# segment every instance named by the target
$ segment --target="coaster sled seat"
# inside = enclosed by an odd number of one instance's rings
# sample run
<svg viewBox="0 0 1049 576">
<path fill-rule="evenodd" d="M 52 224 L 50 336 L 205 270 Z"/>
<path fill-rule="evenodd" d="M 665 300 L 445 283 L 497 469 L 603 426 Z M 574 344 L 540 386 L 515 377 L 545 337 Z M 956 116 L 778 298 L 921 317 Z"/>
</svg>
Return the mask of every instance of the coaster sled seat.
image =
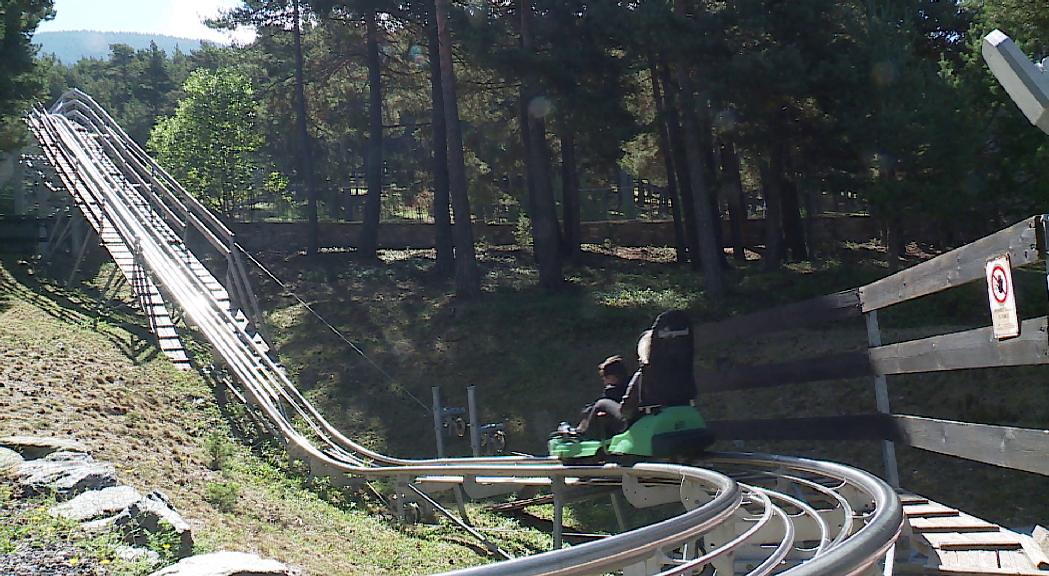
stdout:
<svg viewBox="0 0 1049 576">
<path fill-rule="evenodd" d="M 706 428 L 704 419 L 696 408 L 690 405 L 653 407 L 647 409 L 648 413 L 639 419 L 625 431 L 607 440 L 583 439 L 573 434 L 557 433 L 551 435 L 548 445 L 550 455 L 565 462 L 574 464 L 593 463 L 610 460 L 649 458 L 664 459 L 699 456 L 714 440 L 714 435 Z"/>
</svg>

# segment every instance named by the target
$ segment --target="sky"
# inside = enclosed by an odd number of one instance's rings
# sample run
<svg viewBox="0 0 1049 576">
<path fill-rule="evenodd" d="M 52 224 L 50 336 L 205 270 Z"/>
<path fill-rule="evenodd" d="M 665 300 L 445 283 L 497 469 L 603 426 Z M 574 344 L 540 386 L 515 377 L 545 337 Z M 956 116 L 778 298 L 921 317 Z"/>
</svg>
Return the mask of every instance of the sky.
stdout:
<svg viewBox="0 0 1049 576">
<path fill-rule="evenodd" d="M 56 16 L 53 20 L 39 24 L 38 31 L 94 30 L 149 33 L 208 40 L 219 43 L 228 43 L 235 39 L 240 43 L 252 40 L 253 32 L 249 30 L 239 30 L 233 33 L 208 29 L 202 22 L 206 18 L 217 16 L 221 10 L 232 8 L 240 4 L 240 0 L 54 0 Z"/>
</svg>

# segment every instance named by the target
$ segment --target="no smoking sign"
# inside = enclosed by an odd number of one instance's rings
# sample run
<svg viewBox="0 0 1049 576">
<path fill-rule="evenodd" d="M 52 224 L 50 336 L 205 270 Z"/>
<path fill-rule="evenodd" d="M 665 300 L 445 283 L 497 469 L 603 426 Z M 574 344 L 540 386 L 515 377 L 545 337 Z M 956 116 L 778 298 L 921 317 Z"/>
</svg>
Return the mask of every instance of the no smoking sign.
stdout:
<svg viewBox="0 0 1049 576">
<path fill-rule="evenodd" d="M 990 261 L 986 266 L 986 273 L 990 308 L 993 326 L 994 337 L 998 340 L 1018 336 L 1020 332 L 1020 326 L 1017 314 L 1011 271 L 1010 257 L 1006 255 Z"/>
</svg>

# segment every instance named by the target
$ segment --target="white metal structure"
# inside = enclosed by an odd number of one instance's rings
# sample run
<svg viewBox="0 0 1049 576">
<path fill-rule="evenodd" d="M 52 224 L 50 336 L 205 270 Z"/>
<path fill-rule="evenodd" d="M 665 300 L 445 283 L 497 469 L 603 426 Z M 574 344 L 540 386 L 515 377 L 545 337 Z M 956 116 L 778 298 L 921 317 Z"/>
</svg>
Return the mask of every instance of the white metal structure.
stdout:
<svg viewBox="0 0 1049 576">
<path fill-rule="evenodd" d="M 987 35 L 982 42 L 982 54 L 992 72 L 1031 123 L 1039 128 L 1044 132 L 1049 133 L 1049 74 L 1042 65 L 1037 65 L 1024 54 L 1007 35 L 996 29 Z"/>
<path fill-rule="evenodd" d="M 312 473 L 341 486 L 365 478 L 390 478 L 396 483 L 400 507 L 406 500 L 443 509 L 426 493 L 457 485 L 474 499 L 538 487 L 552 491 L 555 507 L 553 551 L 459 571 L 463 575 L 551 575 L 602 574 L 619 569 L 624 575 L 733 574 L 838 575 L 892 573 L 892 553 L 903 522 L 900 500 L 887 483 L 865 472 L 837 464 L 787 457 L 749 454 L 718 454 L 691 465 L 644 463 L 631 466 L 567 466 L 542 457 L 462 458 L 410 460 L 377 453 L 340 434 L 300 393 L 277 362 L 251 320 L 259 317 L 242 259 L 245 255 L 230 231 L 135 144 L 100 106 L 84 93 L 72 89 L 50 111 L 34 110 L 26 120 L 62 184 L 107 243 L 116 242 L 132 250 L 156 291 L 155 298 L 183 310 L 184 318 L 204 335 L 232 377 L 239 395 L 294 458 L 307 463 Z M 576 490 L 613 487 L 634 508 L 677 505 L 677 512 L 663 521 L 580 545 L 561 548 L 561 509 Z M 225 284 L 220 283 L 186 244 L 190 235 L 200 236 L 227 261 Z M 474 530 L 460 523 L 498 555 L 509 557 Z"/>
</svg>

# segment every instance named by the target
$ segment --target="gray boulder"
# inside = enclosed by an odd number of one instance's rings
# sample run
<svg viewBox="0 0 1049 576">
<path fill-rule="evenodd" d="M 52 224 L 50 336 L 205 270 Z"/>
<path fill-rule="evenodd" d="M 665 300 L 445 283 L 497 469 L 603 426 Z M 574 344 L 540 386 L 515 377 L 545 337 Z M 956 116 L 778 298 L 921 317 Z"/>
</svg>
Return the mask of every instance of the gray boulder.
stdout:
<svg viewBox="0 0 1049 576">
<path fill-rule="evenodd" d="M 80 522 L 88 521 L 117 514 L 143 498 L 137 490 L 129 486 L 115 486 L 106 488 L 84 492 L 70 500 L 53 506 L 49 511 L 53 516 L 61 517 Z"/>
<path fill-rule="evenodd" d="M 5 447 L 0 447 L 0 477 L 6 476 L 10 472 L 12 472 L 20 466 L 24 461 L 23 457 L 18 453 Z"/>
<path fill-rule="evenodd" d="M 111 464 L 95 461 L 90 455 L 78 452 L 59 451 L 51 453 L 43 458 L 24 462 L 14 472 L 14 479 L 30 493 L 42 493 L 53 492 L 61 498 L 68 498 L 89 490 L 95 490 L 117 485 L 115 469 Z"/>
<path fill-rule="evenodd" d="M 88 452 L 87 447 L 74 440 L 62 438 L 26 436 L 5 436 L 0 438 L 0 446 L 8 448 L 20 454 L 26 460 L 38 459 L 58 451 L 73 452 Z"/>
<path fill-rule="evenodd" d="M 118 558 L 127 562 L 136 562 L 144 560 L 153 566 L 160 562 L 160 555 L 156 552 L 147 548 L 143 548 L 130 546 L 119 546 L 114 549 L 114 555 Z"/>
<path fill-rule="evenodd" d="M 183 560 L 173 565 L 153 573 L 149 576 L 296 576 L 300 573 L 275 560 L 262 558 L 252 554 L 222 551 L 214 553 L 195 556 Z"/>
<path fill-rule="evenodd" d="M 114 525 L 123 531 L 129 544 L 143 547 L 148 543 L 148 534 L 156 534 L 166 530 L 171 530 L 177 535 L 179 542 L 177 556 L 183 558 L 192 554 L 193 542 L 191 527 L 174 509 L 165 495 L 158 491 L 154 491 L 129 506 L 115 518 Z"/>
</svg>

